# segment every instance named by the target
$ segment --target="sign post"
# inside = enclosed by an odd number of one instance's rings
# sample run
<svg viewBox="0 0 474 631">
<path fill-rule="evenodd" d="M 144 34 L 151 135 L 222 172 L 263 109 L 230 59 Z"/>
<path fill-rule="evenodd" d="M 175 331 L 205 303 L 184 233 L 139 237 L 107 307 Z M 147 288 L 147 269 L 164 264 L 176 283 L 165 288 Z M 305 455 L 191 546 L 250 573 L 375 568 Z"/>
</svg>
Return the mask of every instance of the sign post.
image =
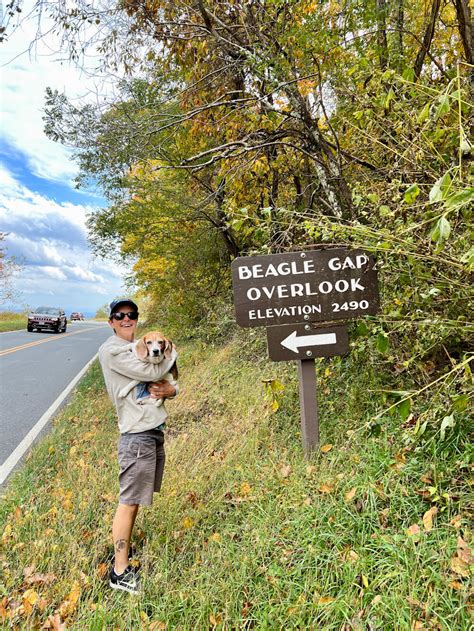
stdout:
<svg viewBox="0 0 474 631">
<path fill-rule="evenodd" d="M 305 455 L 309 455 L 319 443 L 319 427 L 314 358 L 347 354 L 349 347 L 347 326 L 335 325 L 335 320 L 349 320 L 359 316 L 378 313 L 379 305 L 377 274 L 373 258 L 362 250 L 329 247 L 325 249 L 260 256 L 236 258 L 231 265 L 237 323 L 243 327 L 266 326 L 269 355 L 273 361 L 298 361 L 298 367 L 302 438 Z"/>
<path fill-rule="evenodd" d="M 301 418 L 301 430 L 303 447 L 306 457 L 310 456 L 313 450 L 319 446 L 319 418 L 318 413 L 317 390 L 315 363 L 314 359 L 303 359 L 298 362 L 299 394 Z"/>
</svg>

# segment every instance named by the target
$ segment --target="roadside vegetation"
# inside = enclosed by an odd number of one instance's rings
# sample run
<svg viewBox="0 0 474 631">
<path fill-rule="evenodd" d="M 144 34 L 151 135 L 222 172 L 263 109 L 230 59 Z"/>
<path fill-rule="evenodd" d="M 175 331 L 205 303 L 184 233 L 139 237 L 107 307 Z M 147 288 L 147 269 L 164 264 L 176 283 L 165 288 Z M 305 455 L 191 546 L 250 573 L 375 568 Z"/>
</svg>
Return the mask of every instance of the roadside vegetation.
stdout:
<svg viewBox="0 0 474 631">
<path fill-rule="evenodd" d="M 29 16 L 48 14 L 63 37 L 63 53 L 78 63 L 99 48 L 103 64 L 93 72 L 115 87 L 87 104 L 48 89 L 44 121 L 47 137 L 73 148 L 80 170 L 77 185 L 99 185 L 109 204 L 88 216 L 89 239 L 95 254 L 129 264 L 129 280 L 143 316 L 179 343 L 183 394 L 171 404 L 166 486 L 155 507 L 140 516 L 141 539 L 135 542 L 145 581 L 145 593 L 137 599 L 110 593 L 104 580 L 112 554 L 108 529 L 116 503 L 115 423 L 98 368 L 93 368 L 53 430 L 8 487 L 2 508 L 4 592 L 0 610 L 6 625 L 86 628 L 157 629 L 257 628 L 467 630 L 472 535 L 468 528 L 472 427 L 468 423 L 472 389 L 472 248 L 474 55 L 469 1 L 465 0 L 346 2 L 302 0 L 207 2 L 76 1 L 74 10 L 59 1 L 39 0 Z M 294 365 L 267 363 L 263 332 L 236 331 L 229 264 L 237 257 L 335 246 L 362 249 L 374 255 L 379 272 L 381 312 L 350 324 L 350 356 L 317 362 L 323 445 L 310 461 L 303 459 L 299 434 L 299 409 Z M 22 0 L 13 0 L 7 13 L 6 36 L 22 17 Z"/>
<path fill-rule="evenodd" d="M 472 459 L 463 371 L 453 372 L 429 396 L 420 394 L 412 414 L 405 416 L 403 404 L 383 413 L 400 393 L 392 392 L 395 374 L 381 370 L 387 360 L 374 350 L 367 354 L 367 337 L 354 337 L 350 357 L 317 361 L 322 440 L 320 449 L 309 461 L 302 457 L 296 370 L 293 364 L 271 364 L 265 357 L 265 346 L 259 335 L 234 332 L 227 344 L 179 343 L 182 393 L 169 407 L 171 414 L 167 435 L 168 458 L 164 488 L 153 507 L 140 512 L 133 547 L 141 564 L 144 592 L 136 597 L 110 591 L 106 577 L 113 553 L 109 531 L 118 492 L 115 452 L 117 436 L 115 416 L 104 389 L 100 368 L 96 363 L 82 382 L 71 404 L 56 419 L 52 432 L 32 452 L 4 492 L 0 513 L 2 535 L 0 616 L 6 628 L 155 629 L 323 628 L 328 629 L 470 629 L 468 606 L 472 558 L 468 500 Z M 410 392 L 414 385 L 407 379 L 403 387 Z"/>
<path fill-rule="evenodd" d="M 26 329 L 27 323 L 27 313 L 19 313 L 13 312 L 5 311 L 0 313 L 0 332 L 12 331 L 17 330 Z"/>
</svg>

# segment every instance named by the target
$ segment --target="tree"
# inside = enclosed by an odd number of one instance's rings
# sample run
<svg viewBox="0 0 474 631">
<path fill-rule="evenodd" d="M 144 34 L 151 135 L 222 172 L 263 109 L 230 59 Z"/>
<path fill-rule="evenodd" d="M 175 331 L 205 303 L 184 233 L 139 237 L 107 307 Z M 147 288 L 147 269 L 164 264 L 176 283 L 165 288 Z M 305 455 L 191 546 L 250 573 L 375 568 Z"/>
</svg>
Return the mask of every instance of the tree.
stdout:
<svg viewBox="0 0 474 631">
<path fill-rule="evenodd" d="M 18 298 L 19 293 L 13 284 L 16 274 L 21 270 L 21 266 L 12 257 L 8 257 L 5 244 L 5 240 L 8 233 L 0 232 L 0 304 L 5 304 L 13 302 Z"/>
<path fill-rule="evenodd" d="M 185 1 L 180 3 L 129 0 L 121 5 L 79 2 L 74 10 L 59 2 L 42 2 L 63 30 L 72 55 L 77 57 L 93 22 L 101 25 L 91 42 L 104 52 L 104 64 L 116 69 L 122 65 L 135 76 L 121 82 L 118 100 L 106 107 L 74 107 L 61 95 L 48 94 L 47 131 L 51 137 L 75 145 L 83 176 L 97 178 L 111 197 L 111 206 L 90 219 L 91 239 L 98 253 L 118 243 L 122 254 L 136 259 L 135 276 L 157 297 L 170 294 L 178 274 L 190 281 L 178 298 L 196 315 L 204 308 L 190 308 L 219 288 L 228 296 L 228 261 L 241 252 L 272 252 L 305 244 L 342 242 L 367 247 L 387 257 L 386 278 L 390 294 L 403 302 L 396 317 L 405 317 L 415 303 L 426 309 L 416 292 L 434 283 L 443 289 L 443 299 L 429 298 L 433 316 L 454 319 L 462 313 L 462 301 L 467 263 L 465 208 L 471 197 L 466 178 L 471 157 L 469 134 L 473 119 L 469 105 L 469 31 L 464 4 L 387 2 L 347 3 L 277 0 L 258 2 Z M 406 259 L 415 262 L 406 281 Z M 196 241 L 203 241 L 202 256 L 196 256 Z M 394 226 L 408 236 L 400 240 L 394 233 Z M 456 230 L 456 243 L 448 231 Z"/>
</svg>

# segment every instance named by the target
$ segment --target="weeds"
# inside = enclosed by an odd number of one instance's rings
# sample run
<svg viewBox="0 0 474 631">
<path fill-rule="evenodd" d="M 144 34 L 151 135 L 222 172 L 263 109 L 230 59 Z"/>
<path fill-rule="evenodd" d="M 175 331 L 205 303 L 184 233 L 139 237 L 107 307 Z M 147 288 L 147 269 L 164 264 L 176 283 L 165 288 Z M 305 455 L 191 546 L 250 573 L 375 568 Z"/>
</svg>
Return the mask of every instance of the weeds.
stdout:
<svg viewBox="0 0 474 631">
<path fill-rule="evenodd" d="M 165 485 L 152 508 L 139 511 L 134 547 L 142 568 L 144 591 L 138 598 L 110 591 L 105 578 L 113 552 L 110 540 L 110 527 L 117 500 L 116 420 L 104 390 L 99 366 L 95 365 L 81 384 L 74 399 L 55 421 L 53 430 L 35 450 L 5 491 L 0 512 L 3 550 L 0 613 L 6 628 L 57 628 L 60 623 L 76 629 L 246 629 L 469 629 L 467 606 L 471 563 L 468 494 L 470 458 L 466 410 L 458 404 L 455 426 L 446 428 L 443 441 L 436 421 L 446 406 L 446 391 L 413 404 L 411 415 L 431 415 L 425 434 L 415 434 L 416 420 L 400 417 L 396 408 L 378 420 L 379 432 L 371 433 L 371 422 L 385 405 L 390 378 L 367 359 L 362 367 L 350 357 L 317 363 L 323 448 L 309 460 L 303 458 L 300 440 L 296 368 L 291 364 L 270 364 L 252 350 L 260 345 L 242 335 L 221 349 L 195 343 L 181 350 L 181 395 L 170 404 Z M 274 381 L 281 385 L 268 396 L 265 385 Z"/>
</svg>

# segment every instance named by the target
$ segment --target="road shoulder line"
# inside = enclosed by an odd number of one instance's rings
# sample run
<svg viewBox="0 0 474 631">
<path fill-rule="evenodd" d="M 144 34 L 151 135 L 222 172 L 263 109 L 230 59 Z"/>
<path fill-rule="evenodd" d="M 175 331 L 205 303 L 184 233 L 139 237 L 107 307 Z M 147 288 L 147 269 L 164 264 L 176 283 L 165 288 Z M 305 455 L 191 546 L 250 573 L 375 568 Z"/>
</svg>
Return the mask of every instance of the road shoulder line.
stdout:
<svg viewBox="0 0 474 631">
<path fill-rule="evenodd" d="M 73 379 L 65 389 L 46 411 L 6 460 L 0 467 L 0 486 L 7 478 L 13 469 L 34 441 L 43 428 L 55 413 L 59 407 L 77 384 L 98 356 L 97 352 Z"/>
</svg>

